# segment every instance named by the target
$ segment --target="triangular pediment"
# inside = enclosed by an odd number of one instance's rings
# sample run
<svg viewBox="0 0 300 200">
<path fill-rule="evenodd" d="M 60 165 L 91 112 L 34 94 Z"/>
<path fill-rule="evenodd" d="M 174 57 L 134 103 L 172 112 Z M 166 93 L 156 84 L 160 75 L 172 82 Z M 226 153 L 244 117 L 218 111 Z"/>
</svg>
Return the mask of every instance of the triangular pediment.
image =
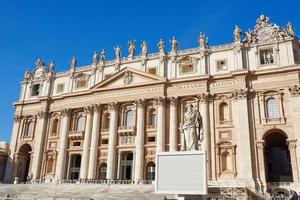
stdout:
<svg viewBox="0 0 300 200">
<path fill-rule="evenodd" d="M 112 75 L 110 78 L 106 79 L 99 83 L 95 85 L 92 89 L 96 90 L 109 89 L 127 87 L 135 86 L 139 86 L 153 84 L 165 82 L 166 80 L 165 78 L 138 70 L 126 67 Z"/>
</svg>

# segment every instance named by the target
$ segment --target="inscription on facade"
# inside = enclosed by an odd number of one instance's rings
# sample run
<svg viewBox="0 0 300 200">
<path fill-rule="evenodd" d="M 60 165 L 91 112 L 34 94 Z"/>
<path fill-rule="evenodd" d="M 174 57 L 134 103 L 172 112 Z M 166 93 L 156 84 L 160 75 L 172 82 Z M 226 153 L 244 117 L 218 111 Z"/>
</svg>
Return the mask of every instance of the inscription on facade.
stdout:
<svg viewBox="0 0 300 200">
<path fill-rule="evenodd" d="M 218 81 L 210 84 L 210 88 L 216 88 L 225 87 L 229 87 L 238 85 L 242 85 L 245 84 L 245 79 L 234 79 L 234 80 Z"/>
<path fill-rule="evenodd" d="M 168 94 L 177 93 L 181 94 L 182 92 L 186 93 L 187 92 L 196 92 L 200 90 L 205 89 L 206 86 L 205 83 L 192 83 L 190 84 L 175 85 L 167 88 L 167 92 Z"/>
</svg>

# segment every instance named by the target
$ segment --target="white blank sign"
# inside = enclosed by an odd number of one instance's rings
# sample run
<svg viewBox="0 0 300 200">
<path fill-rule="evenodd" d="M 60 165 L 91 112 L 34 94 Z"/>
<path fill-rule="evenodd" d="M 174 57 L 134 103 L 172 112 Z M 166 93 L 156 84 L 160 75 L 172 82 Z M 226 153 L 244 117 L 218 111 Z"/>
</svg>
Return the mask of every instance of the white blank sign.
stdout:
<svg viewBox="0 0 300 200">
<path fill-rule="evenodd" d="M 206 160 L 206 156 L 205 151 L 186 151 L 184 152 L 166 152 L 158 153 L 156 157 L 156 183 L 155 192 L 165 194 L 184 194 L 199 195 L 203 195 L 207 194 L 207 179 Z"/>
</svg>

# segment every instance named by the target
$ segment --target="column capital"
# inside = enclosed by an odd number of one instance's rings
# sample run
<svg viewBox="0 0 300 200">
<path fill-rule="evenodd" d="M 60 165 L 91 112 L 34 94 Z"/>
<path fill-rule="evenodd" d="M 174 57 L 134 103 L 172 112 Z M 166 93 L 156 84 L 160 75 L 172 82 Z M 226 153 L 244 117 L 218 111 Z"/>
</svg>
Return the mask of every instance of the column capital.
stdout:
<svg viewBox="0 0 300 200">
<path fill-rule="evenodd" d="M 63 117 L 65 116 L 69 116 L 71 114 L 72 110 L 70 108 L 66 108 L 62 110 L 61 113 Z"/>
<path fill-rule="evenodd" d="M 141 108 L 144 107 L 146 102 L 145 99 L 140 98 L 136 100 L 135 101 L 135 105 L 136 103 L 137 107 Z"/>
<path fill-rule="evenodd" d="M 232 92 L 231 93 L 231 97 L 236 100 L 240 99 L 244 99 L 247 98 L 248 91 L 247 91 L 244 89 L 236 89 Z"/>
<path fill-rule="evenodd" d="M 15 115 L 14 118 L 14 122 L 20 122 L 23 117 L 22 115 Z"/>
<path fill-rule="evenodd" d="M 286 142 L 289 147 L 289 149 L 293 149 L 296 148 L 297 144 L 297 139 L 287 139 Z"/>
<path fill-rule="evenodd" d="M 178 103 L 178 97 L 170 97 L 169 99 L 171 107 L 172 106 L 176 106 Z"/>
<path fill-rule="evenodd" d="M 90 105 L 86 106 L 83 108 L 85 113 L 87 114 L 92 112 L 94 109 L 94 105 Z"/>
<path fill-rule="evenodd" d="M 165 101 L 165 97 L 164 96 L 162 97 L 155 97 L 154 100 L 157 106 L 158 105 L 164 105 Z"/>
<path fill-rule="evenodd" d="M 291 87 L 289 87 L 289 91 L 292 96 L 295 96 L 300 95 L 300 86 L 299 85 L 295 85 Z"/>
<path fill-rule="evenodd" d="M 198 95 L 197 96 L 200 102 L 208 102 L 212 97 L 212 95 L 208 93 L 201 93 Z"/>
<path fill-rule="evenodd" d="M 263 149 L 265 144 L 265 141 L 263 140 L 258 140 L 260 141 L 256 141 L 256 145 L 258 149 Z"/>
<path fill-rule="evenodd" d="M 93 107 L 94 112 L 95 111 L 99 111 L 100 113 L 102 106 L 101 104 L 94 104 Z"/>
<path fill-rule="evenodd" d="M 117 102 L 112 102 L 108 104 L 108 107 L 110 111 L 115 110 L 119 107 L 119 102 L 115 101 Z"/>
<path fill-rule="evenodd" d="M 39 111 L 37 115 L 39 118 L 48 118 L 49 114 L 49 112 L 41 111 Z"/>
</svg>

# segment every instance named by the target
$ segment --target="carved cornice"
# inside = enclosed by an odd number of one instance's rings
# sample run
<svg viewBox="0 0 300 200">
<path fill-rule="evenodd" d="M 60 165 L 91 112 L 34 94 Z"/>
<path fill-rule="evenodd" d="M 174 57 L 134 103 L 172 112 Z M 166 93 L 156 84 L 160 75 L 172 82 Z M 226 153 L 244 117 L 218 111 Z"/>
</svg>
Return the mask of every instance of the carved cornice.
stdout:
<svg viewBox="0 0 300 200">
<path fill-rule="evenodd" d="M 20 122 L 23 117 L 22 115 L 15 115 L 14 118 L 14 122 Z"/>
<path fill-rule="evenodd" d="M 136 100 L 135 103 L 137 106 L 137 107 L 142 108 L 145 106 L 145 99 L 142 99 L 140 98 Z"/>
<path fill-rule="evenodd" d="M 165 101 L 165 97 L 155 97 L 154 100 L 157 106 L 158 105 L 164 105 Z"/>
<path fill-rule="evenodd" d="M 173 97 L 169 98 L 170 101 L 170 105 L 172 106 L 176 106 L 178 103 L 178 97 Z"/>
<path fill-rule="evenodd" d="M 298 85 L 293 85 L 295 86 L 289 87 L 289 92 L 290 90 L 291 95 L 295 96 L 300 95 L 300 86 Z"/>
<path fill-rule="evenodd" d="M 67 116 L 71 115 L 72 111 L 70 108 L 66 108 L 62 110 L 61 113 L 62 116 Z"/>
<path fill-rule="evenodd" d="M 49 112 L 39 111 L 37 115 L 39 118 L 48 118 L 49 116 Z"/>
</svg>

